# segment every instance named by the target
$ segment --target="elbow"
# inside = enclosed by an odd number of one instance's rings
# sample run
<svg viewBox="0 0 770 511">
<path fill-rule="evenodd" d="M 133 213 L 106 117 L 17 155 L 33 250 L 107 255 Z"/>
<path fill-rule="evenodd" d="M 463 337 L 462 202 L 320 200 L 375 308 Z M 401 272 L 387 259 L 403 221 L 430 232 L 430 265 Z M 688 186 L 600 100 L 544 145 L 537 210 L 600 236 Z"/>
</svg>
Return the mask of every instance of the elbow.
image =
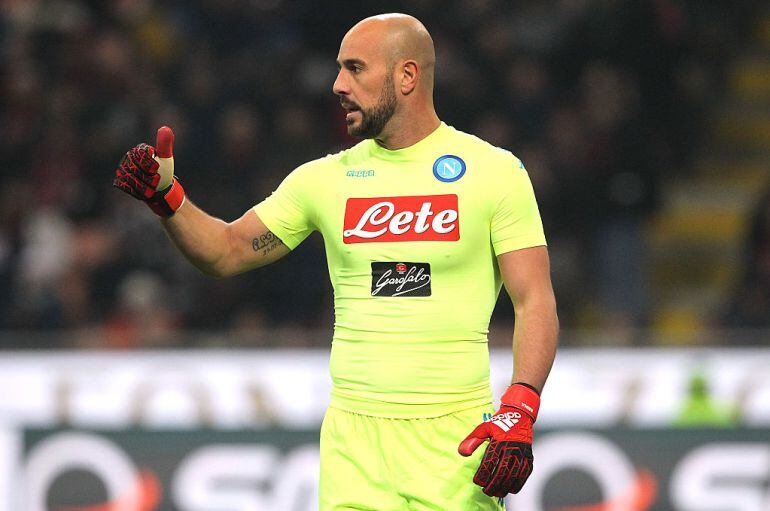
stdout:
<svg viewBox="0 0 770 511">
<path fill-rule="evenodd" d="M 201 273 L 207 276 L 216 278 L 220 279 L 230 277 L 235 275 L 238 273 L 232 269 L 232 265 L 228 265 L 221 261 L 210 265 L 200 266 L 198 268 Z"/>
<path fill-rule="evenodd" d="M 232 268 L 232 264 L 229 263 L 225 257 L 221 257 L 214 261 L 193 261 L 194 266 L 198 269 L 200 273 L 208 277 L 221 278 L 229 277 L 237 273 Z"/>
<path fill-rule="evenodd" d="M 222 250 L 218 253 L 216 258 L 204 264 L 198 266 L 198 269 L 206 276 L 217 278 L 226 278 L 239 273 L 234 270 L 234 266 L 231 260 L 231 254 L 233 253 L 232 230 L 231 224 L 226 224 L 224 232 L 224 238 L 220 246 Z"/>
<path fill-rule="evenodd" d="M 514 308 L 514 312 L 517 319 L 528 320 L 528 318 L 534 318 L 545 328 L 550 332 L 551 336 L 557 339 L 560 331 L 560 325 L 555 297 L 553 293 L 543 293 L 536 296 L 529 297 L 529 299 L 520 301 Z"/>
<path fill-rule="evenodd" d="M 558 311 L 554 310 L 554 332 L 555 342 L 558 346 L 559 343 L 560 333 L 560 323 L 557 312 Z"/>
<path fill-rule="evenodd" d="M 226 272 L 220 270 L 214 269 L 208 269 L 202 271 L 203 274 L 209 277 L 211 277 L 219 279 L 223 279 L 232 276 Z"/>
<path fill-rule="evenodd" d="M 550 316 L 552 317 L 553 328 L 555 335 L 558 343 L 558 338 L 560 330 L 560 321 L 558 315 L 558 310 L 555 297 L 552 293 L 551 295 L 548 306 Z"/>
<path fill-rule="evenodd" d="M 197 268 L 201 274 L 209 277 L 220 278 L 224 278 L 229 276 L 225 271 L 215 266 L 196 265 L 196 269 Z"/>
</svg>

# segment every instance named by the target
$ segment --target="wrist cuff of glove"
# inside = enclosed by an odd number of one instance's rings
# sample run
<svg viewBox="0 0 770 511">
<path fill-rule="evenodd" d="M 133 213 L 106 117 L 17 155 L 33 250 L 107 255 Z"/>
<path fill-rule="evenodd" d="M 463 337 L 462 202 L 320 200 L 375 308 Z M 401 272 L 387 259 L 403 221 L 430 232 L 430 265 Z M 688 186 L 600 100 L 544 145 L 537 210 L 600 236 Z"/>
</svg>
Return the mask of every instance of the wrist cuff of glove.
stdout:
<svg viewBox="0 0 770 511">
<path fill-rule="evenodd" d="M 185 194 L 183 187 L 176 177 L 174 177 L 171 186 L 167 189 L 161 192 L 157 192 L 147 203 L 151 210 L 158 215 L 165 218 L 172 216 L 184 202 Z"/>
<path fill-rule="evenodd" d="M 501 404 L 519 409 L 531 417 L 534 423 L 537 417 L 540 405 L 540 397 L 534 389 L 527 385 L 516 383 L 508 388 L 501 398 Z"/>
</svg>

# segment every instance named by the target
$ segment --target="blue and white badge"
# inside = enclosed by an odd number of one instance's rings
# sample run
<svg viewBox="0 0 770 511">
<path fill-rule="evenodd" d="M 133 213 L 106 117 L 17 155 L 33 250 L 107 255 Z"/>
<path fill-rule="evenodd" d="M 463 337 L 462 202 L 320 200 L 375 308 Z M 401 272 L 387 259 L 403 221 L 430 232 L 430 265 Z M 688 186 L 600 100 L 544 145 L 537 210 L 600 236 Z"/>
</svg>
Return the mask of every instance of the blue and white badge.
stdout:
<svg viewBox="0 0 770 511">
<path fill-rule="evenodd" d="M 460 157 L 452 155 L 443 155 L 436 160 L 433 165 L 433 172 L 435 177 L 442 182 L 453 182 L 459 180 L 464 174 L 466 170 L 466 164 Z"/>
</svg>

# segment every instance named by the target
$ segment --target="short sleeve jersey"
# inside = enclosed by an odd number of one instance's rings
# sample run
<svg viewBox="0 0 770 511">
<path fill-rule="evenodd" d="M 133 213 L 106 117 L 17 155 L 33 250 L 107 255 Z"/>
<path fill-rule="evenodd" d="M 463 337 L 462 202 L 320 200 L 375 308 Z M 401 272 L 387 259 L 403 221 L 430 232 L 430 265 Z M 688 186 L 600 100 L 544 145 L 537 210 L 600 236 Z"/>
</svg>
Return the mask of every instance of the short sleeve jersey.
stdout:
<svg viewBox="0 0 770 511">
<path fill-rule="evenodd" d="M 292 250 L 315 230 L 323 235 L 331 282 L 334 290 L 335 325 L 330 364 L 332 383 L 331 406 L 362 414 L 399 418 L 435 417 L 491 402 L 487 337 L 490 317 L 502 285 L 496 255 L 546 243 L 532 185 L 523 164 L 512 154 L 442 123 L 433 133 L 410 147 L 390 151 L 367 139 L 349 149 L 302 165 L 286 177 L 276 191 L 253 209 L 266 226 Z"/>
</svg>

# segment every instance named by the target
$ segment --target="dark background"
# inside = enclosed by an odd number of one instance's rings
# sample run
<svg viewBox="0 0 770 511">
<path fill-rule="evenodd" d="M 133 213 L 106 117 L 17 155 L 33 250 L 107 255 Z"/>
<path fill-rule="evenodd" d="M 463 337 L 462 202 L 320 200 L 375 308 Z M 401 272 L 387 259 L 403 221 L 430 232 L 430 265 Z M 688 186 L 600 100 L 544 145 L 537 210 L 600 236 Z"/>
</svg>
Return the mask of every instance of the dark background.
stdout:
<svg viewBox="0 0 770 511">
<path fill-rule="evenodd" d="M 510 150 L 524 161 L 534 183 L 549 242 L 564 344 L 766 344 L 770 325 L 770 204 L 768 160 L 770 135 L 770 13 L 759 1 L 613 0 L 314 2 L 294 0 L 100 1 L 8 1 L 0 6 L 0 328 L 0 347 L 129 348 L 185 346 L 325 346 L 333 319 L 332 298 L 320 236 L 315 234 L 281 262 L 233 279 L 219 280 L 200 275 L 173 249 L 152 213 L 111 187 L 114 168 L 125 151 L 142 140 L 152 144 L 156 128 L 166 123 L 176 130 L 176 168 L 190 198 L 210 213 L 230 221 L 264 198 L 296 165 L 352 145 L 336 97 L 331 93 L 338 44 L 347 29 L 364 16 L 397 10 L 418 16 L 432 33 L 437 49 L 436 108 L 444 122 Z M 507 344 L 514 314 L 505 295 L 494 313 L 492 343 Z"/>
</svg>

